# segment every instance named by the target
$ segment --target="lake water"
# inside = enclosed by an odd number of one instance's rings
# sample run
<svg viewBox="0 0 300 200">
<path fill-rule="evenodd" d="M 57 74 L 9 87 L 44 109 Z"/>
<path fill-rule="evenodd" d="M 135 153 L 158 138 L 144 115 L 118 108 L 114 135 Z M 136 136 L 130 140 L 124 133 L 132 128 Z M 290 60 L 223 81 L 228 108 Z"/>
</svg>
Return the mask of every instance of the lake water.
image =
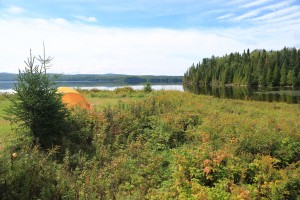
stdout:
<svg viewBox="0 0 300 200">
<path fill-rule="evenodd" d="M 268 88 L 248 87 L 204 87 L 196 89 L 198 90 L 194 92 L 198 94 L 210 95 L 215 96 L 220 98 L 241 99 L 272 102 L 273 101 L 291 103 L 296 104 L 300 104 L 300 88 L 293 88 L 287 87 L 279 88 Z"/>
<path fill-rule="evenodd" d="M 198 88 L 196 92 L 197 94 L 201 94 L 215 96 L 219 98 L 244 99 L 262 101 L 266 101 L 270 102 L 275 101 L 291 103 L 300 104 L 300 88 L 262 88 L 240 87 L 220 87 L 216 88 L 208 87 L 204 87 L 202 88 Z M 75 88 L 88 89 L 92 89 L 94 88 L 104 90 L 113 90 L 117 88 L 128 86 L 134 89 L 143 89 L 144 85 L 121 85 L 105 84 L 101 84 L 94 82 L 58 82 L 58 86 L 66 86 Z M 183 85 L 151 85 L 152 89 L 157 90 L 172 90 L 183 91 Z M 0 81 L 0 93 L 9 92 L 9 93 L 13 92 L 14 82 Z"/>
<path fill-rule="evenodd" d="M 117 88 L 126 87 L 131 87 L 136 90 L 140 90 L 144 88 L 144 85 L 126 85 L 106 84 L 100 84 L 96 82 L 72 82 L 66 81 L 68 82 L 57 82 L 57 86 L 65 86 L 75 88 L 86 89 L 90 90 L 91 89 L 110 90 L 113 90 Z M 171 85 L 153 85 L 151 86 L 153 90 L 172 90 L 183 91 L 183 86 L 181 85 L 175 85 L 169 84 Z M 13 91 L 14 83 L 12 80 L 11 82 L 7 81 L 0 81 L 0 93 L 12 93 Z"/>
</svg>

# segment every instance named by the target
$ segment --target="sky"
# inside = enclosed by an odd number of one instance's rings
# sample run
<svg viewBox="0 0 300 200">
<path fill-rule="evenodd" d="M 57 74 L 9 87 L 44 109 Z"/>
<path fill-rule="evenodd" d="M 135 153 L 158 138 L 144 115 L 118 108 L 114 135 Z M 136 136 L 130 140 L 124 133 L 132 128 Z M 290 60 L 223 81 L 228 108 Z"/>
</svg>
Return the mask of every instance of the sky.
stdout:
<svg viewBox="0 0 300 200">
<path fill-rule="evenodd" d="M 286 46 L 300 48 L 300 0 L 108 0 L 0 0 L 0 72 L 18 73 L 19 69 L 24 69 L 26 60 L 31 49 L 33 55 L 37 56 L 43 54 L 43 41 L 45 45 L 47 55 L 53 57 L 52 66 L 47 72 L 65 74 L 105 74 L 110 73 L 136 75 L 183 75 L 191 65 L 213 55 L 217 57 L 234 52 L 242 52 L 248 49 L 252 50 L 256 49 L 279 50 Z"/>
</svg>

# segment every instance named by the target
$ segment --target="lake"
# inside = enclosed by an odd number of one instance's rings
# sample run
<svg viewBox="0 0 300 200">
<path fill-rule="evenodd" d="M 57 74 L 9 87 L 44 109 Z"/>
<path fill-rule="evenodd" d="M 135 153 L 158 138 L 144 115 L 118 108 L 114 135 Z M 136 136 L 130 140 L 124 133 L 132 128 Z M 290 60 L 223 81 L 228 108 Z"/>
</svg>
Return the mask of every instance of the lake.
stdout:
<svg viewBox="0 0 300 200">
<path fill-rule="evenodd" d="M 270 102 L 275 101 L 291 103 L 296 104 L 300 104 L 300 88 L 267 88 L 237 87 L 205 87 L 197 89 L 196 93 L 198 94 L 209 95 L 214 96 L 219 98 L 242 99 L 254 100 L 261 101 L 266 101 Z M 143 89 L 144 85 L 125 85 L 103 84 L 95 82 L 73 82 L 67 81 L 65 82 L 58 82 L 58 86 L 66 86 L 75 88 L 88 89 L 92 89 L 94 88 L 104 90 L 113 90 L 117 88 L 128 86 L 134 89 Z M 172 90 L 183 91 L 183 85 L 171 85 L 151 85 L 152 89 L 157 90 Z M 9 92 L 13 92 L 14 82 L 12 81 L 0 81 L 0 93 Z"/>
<path fill-rule="evenodd" d="M 119 85 L 110 83 L 102 84 L 104 83 L 93 82 L 75 81 L 77 82 L 69 81 L 62 81 L 57 83 L 58 86 L 65 86 L 70 87 L 91 90 L 89 89 L 109 90 L 113 90 L 117 88 L 124 87 L 131 87 L 136 90 L 140 90 L 144 88 L 144 85 Z M 181 85 L 170 84 L 166 84 L 164 85 L 153 85 L 151 86 L 153 90 L 172 90 L 183 91 L 183 86 Z M 11 93 L 13 92 L 14 82 L 12 81 L 0 81 L 0 93 L 4 93 L 6 92 Z"/>
<path fill-rule="evenodd" d="M 263 101 L 271 102 L 273 101 L 291 103 L 296 104 L 300 104 L 300 88 L 282 87 L 283 88 L 275 87 L 277 88 L 272 88 L 264 87 L 266 88 L 256 87 L 204 87 L 200 88 L 197 88 L 197 90 L 195 93 L 199 94 L 210 95 L 220 98 L 240 99 L 244 100 L 244 99 L 248 100 Z"/>
</svg>

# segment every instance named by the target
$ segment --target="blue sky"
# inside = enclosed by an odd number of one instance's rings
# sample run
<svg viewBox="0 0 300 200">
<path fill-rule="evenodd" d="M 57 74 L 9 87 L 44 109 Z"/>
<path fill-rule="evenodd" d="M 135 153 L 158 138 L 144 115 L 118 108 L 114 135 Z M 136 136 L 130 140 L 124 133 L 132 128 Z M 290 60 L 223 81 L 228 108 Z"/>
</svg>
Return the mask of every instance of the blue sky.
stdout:
<svg viewBox="0 0 300 200">
<path fill-rule="evenodd" d="M 99 0 L 40 0 L 0 0 L 0 72 L 16 72 L 24 67 L 23 62 L 28 55 L 31 48 L 35 55 L 42 54 L 42 42 L 45 41 L 47 53 L 55 58 L 50 72 L 70 74 L 85 73 L 101 74 L 110 73 L 169 75 L 182 75 L 193 62 L 199 62 L 203 57 L 220 56 L 232 52 L 241 52 L 247 48 L 251 50 L 261 48 L 278 50 L 285 46 L 300 48 L 300 0 L 294 0 L 192 0 L 113 0 L 109 1 Z"/>
</svg>

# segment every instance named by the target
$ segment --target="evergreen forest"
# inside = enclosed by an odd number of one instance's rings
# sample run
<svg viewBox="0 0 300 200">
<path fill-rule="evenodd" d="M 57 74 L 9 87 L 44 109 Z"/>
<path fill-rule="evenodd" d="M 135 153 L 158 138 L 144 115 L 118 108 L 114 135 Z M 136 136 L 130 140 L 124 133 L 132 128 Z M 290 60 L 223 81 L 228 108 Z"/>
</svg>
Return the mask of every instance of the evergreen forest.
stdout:
<svg viewBox="0 0 300 200">
<path fill-rule="evenodd" d="M 181 84 L 183 76 L 171 76 L 157 75 L 159 76 L 151 75 L 136 75 L 114 74 L 77 74 L 73 75 L 67 74 L 49 74 L 50 79 L 59 82 L 95 82 L 99 83 L 120 84 L 141 84 L 149 82 L 153 84 Z M 0 81 L 9 81 L 13 82 L 17 81 L 17 78 L 18 74 L 6 73 L 0 73 Z"/>
<path fill-rule="evenodd" d="M 257 49 L 251 52 L 249 49 L 245 50 L 242 54 L 237 52 L 220 57 L 203 58 L 202 62 L 200 62 L 191 66 L 184 75 L 183 84 L 185 90 L 195 91 L 196 88 L 209 85 L 212 86 L 237 85 L 258 86 L 266 86 L 270 87 L 277 86 L 296 86 L 300 85 L 300 49 L 284 47 L 282 50 L 276 51 L 268 51 L 264 49 L 260 50 Z"/>
</svg>

